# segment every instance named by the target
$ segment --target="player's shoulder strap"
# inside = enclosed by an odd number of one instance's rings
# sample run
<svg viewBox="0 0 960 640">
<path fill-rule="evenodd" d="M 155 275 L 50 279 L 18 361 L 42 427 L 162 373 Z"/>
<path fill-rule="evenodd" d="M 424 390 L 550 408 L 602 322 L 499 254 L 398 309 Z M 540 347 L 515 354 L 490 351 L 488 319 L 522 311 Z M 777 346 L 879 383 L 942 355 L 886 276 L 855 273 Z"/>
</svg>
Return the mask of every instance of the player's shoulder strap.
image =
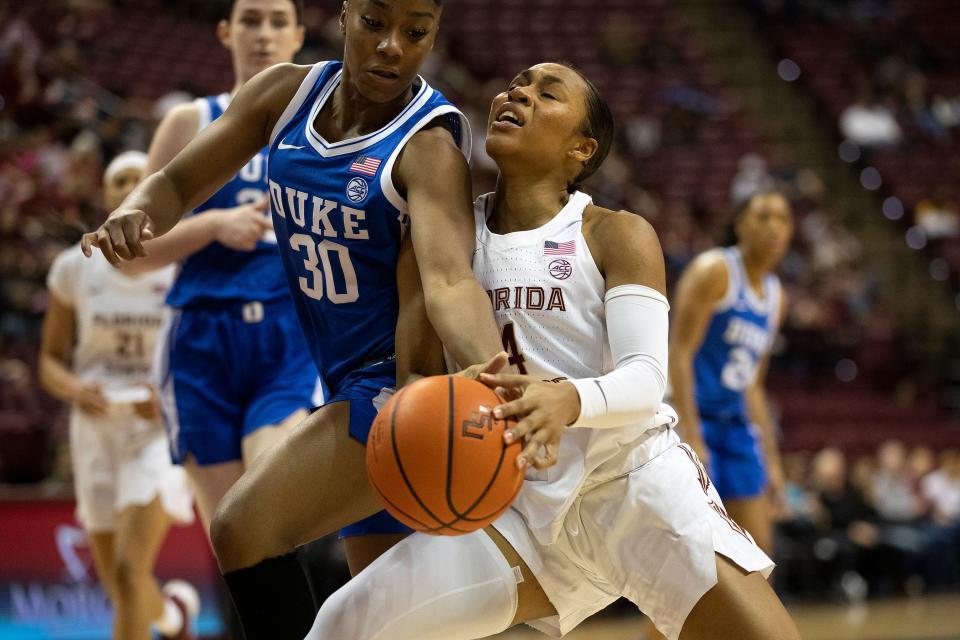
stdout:
<svg viewBox="0 0 960 640">
<path fill-rule="evenodd" d="M 727 286 L 724 295 L 715 305 L 715 312 L 721 312 L 726 311 L 733 307 L 737 302 L 741 292 L 743 283 L 743 275 L 742 264 L 739 251 L 736 247 L 723 247 L 712 250 L 719 253 L 722 258 L 726 268 L 727 276 Z"/>
<path fill-rule="evenodd" d="M 223 93 L 221 94 L 201 97 L 194 100 L 194 103 L 198 110 L 199 119 L 198 122 L 198 133 L 206 128 L 211 123 L 222 115 L 229 105 L 231 97 L 229 93 Z"/>
<path fill-rule="evenodd" d="M 770 273 L 765 279 L 765 296 L 767 305 L 768 319 L 768 326 L 771 331 L 776 331 L 779 326 L 782 306 L 782 285 L 779 278 L 776 274 Z"/>
<path fill-rule="evenodd" d="M 270 136 L 269 143 L 271 147 L 281 132 L 297 114 L 315 91 L 322 87 L 318 86 L 325 84 L 340 67 L 341 63 L 334 61 L 322 61 L 314 64 L 304 78 L 295 94 L 275 124 Z"/>
<path fill-rule="evenodd" d="M 469 163 L 472 151 L 472 131 L 469 121 L 464 114 L 438 91 L 434 89 L 422 78 L 417 78 L 421 84 L 411 103 L 392 124 L 390 135 L 398 136 L 380 174 L 381 191 L 391 204 L 404 216 L 409 212 L 406 199 L 400 195 L 393 182 L 393 168 L 402 150 L 411 137 L 437 120 L 442 119 L 445 125 L 450 131 L 457 146 Z"/>
</svg>

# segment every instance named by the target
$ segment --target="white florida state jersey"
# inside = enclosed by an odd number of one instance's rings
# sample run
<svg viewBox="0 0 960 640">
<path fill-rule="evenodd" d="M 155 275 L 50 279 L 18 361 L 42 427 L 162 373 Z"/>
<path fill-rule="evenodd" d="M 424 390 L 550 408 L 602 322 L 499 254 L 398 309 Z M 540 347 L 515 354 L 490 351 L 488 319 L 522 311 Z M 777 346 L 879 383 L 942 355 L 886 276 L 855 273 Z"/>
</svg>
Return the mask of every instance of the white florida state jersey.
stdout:
<svg viewBox="0 0 960 640">
<path fill-rule="evenodd" d="M 477 232 L 472 271 L 491 299 L 505 349 L 521 372 L 546 380 L 602 377 L 614 368 L 608 341 L 604 306 L 605 284 L 582 233 L 583 210 L 593 201 L 587 194 L 577 191 L 552 220 L 540 228 L 501 235 L 490 232 L 486 224 L 493 204 L 492 194 L 479 197 L 475 204 Z M 562 438 L 557 465 L 543 471 L 529 469 L 524 486 L 513 507 L 523 515 L 536 538 L 547 545 L 557 538 L 564 515 L 583 486 L 622 476 L 672 445 L 674 438 L 654 438 L 676 424 L 676 413 L 664 404 L 651 422 L 608 429 L 569 428 Z"/>
<path fill-rule="evenodd" d="M 47 278 L 48 289 L 61 301 L 73 307 L 76 315 L 77 331 L 72 370 L 85 381 L 102 383 L 106 388 L 122 388 L 151 381 L 156 340 L 167 318 L 167 311 L 164 301 L 174 275 L 175 265 L 137 276 L 127 276 L 111 266 L 100 254 L 86 259 L 77 244 L 59 254 L 53 264 Z"/>
</svg>

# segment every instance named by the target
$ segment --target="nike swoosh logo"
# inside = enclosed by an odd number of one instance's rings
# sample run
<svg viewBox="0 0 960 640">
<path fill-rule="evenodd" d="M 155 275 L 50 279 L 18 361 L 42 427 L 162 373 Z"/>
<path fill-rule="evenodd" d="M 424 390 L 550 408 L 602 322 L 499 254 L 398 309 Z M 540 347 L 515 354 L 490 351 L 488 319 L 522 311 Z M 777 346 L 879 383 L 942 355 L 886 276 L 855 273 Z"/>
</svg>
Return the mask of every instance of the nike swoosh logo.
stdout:
<svg viewBox="0 0 960 640">
<path fill-rule="evenodd" d="M 278 146 L 278 150 L 297 150 L 305 148 L 304 146 L 298 146 L 286 144 L 283 140 Z"/>
</svg>

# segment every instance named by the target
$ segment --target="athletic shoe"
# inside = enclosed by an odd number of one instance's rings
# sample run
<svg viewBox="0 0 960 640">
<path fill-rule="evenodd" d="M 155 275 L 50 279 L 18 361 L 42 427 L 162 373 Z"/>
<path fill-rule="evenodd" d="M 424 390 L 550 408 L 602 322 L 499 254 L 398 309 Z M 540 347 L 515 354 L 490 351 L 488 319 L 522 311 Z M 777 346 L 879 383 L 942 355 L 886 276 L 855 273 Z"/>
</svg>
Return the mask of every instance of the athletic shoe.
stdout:
<svg viewBox="0 0 960 640">
<path fill-rule="evenodd" d="M 162 593 L 165 599 L 173 603 L 180 612 L 183 621 L 179 632 L 173 635 L 160 635 L 166 640 L 197 640 L 192 630 L 200 609 L 200 599 L 197 590 L 188 582 L 181 580 L 173 580 L 168 582 L 163 586 Z"/>
</svg>

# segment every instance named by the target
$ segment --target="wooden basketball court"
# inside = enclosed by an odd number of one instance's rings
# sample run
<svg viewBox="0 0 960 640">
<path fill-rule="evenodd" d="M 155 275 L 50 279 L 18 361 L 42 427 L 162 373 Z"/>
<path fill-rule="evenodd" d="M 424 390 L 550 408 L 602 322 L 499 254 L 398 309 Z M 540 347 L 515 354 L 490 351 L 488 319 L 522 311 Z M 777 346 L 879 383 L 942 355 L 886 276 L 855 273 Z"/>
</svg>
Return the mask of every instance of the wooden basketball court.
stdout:
<svg viewBox="0 0 960 640">
<path fill-rule="evenodd" d="M 797 622 L 804 640 L 960 640 L 960 595 L 950 595 L 871 602 L 857 606 L 817 605 L 797 605 L 789 608 Z M 565 637 L 570 640 L 644 640 L 645 624 L 639 617 L 609 618 L 586 623 Z M 513 630 L 496 636 L 497 640 L 534 640 L 548 637 L 527 628 Z"/>
</svg>

